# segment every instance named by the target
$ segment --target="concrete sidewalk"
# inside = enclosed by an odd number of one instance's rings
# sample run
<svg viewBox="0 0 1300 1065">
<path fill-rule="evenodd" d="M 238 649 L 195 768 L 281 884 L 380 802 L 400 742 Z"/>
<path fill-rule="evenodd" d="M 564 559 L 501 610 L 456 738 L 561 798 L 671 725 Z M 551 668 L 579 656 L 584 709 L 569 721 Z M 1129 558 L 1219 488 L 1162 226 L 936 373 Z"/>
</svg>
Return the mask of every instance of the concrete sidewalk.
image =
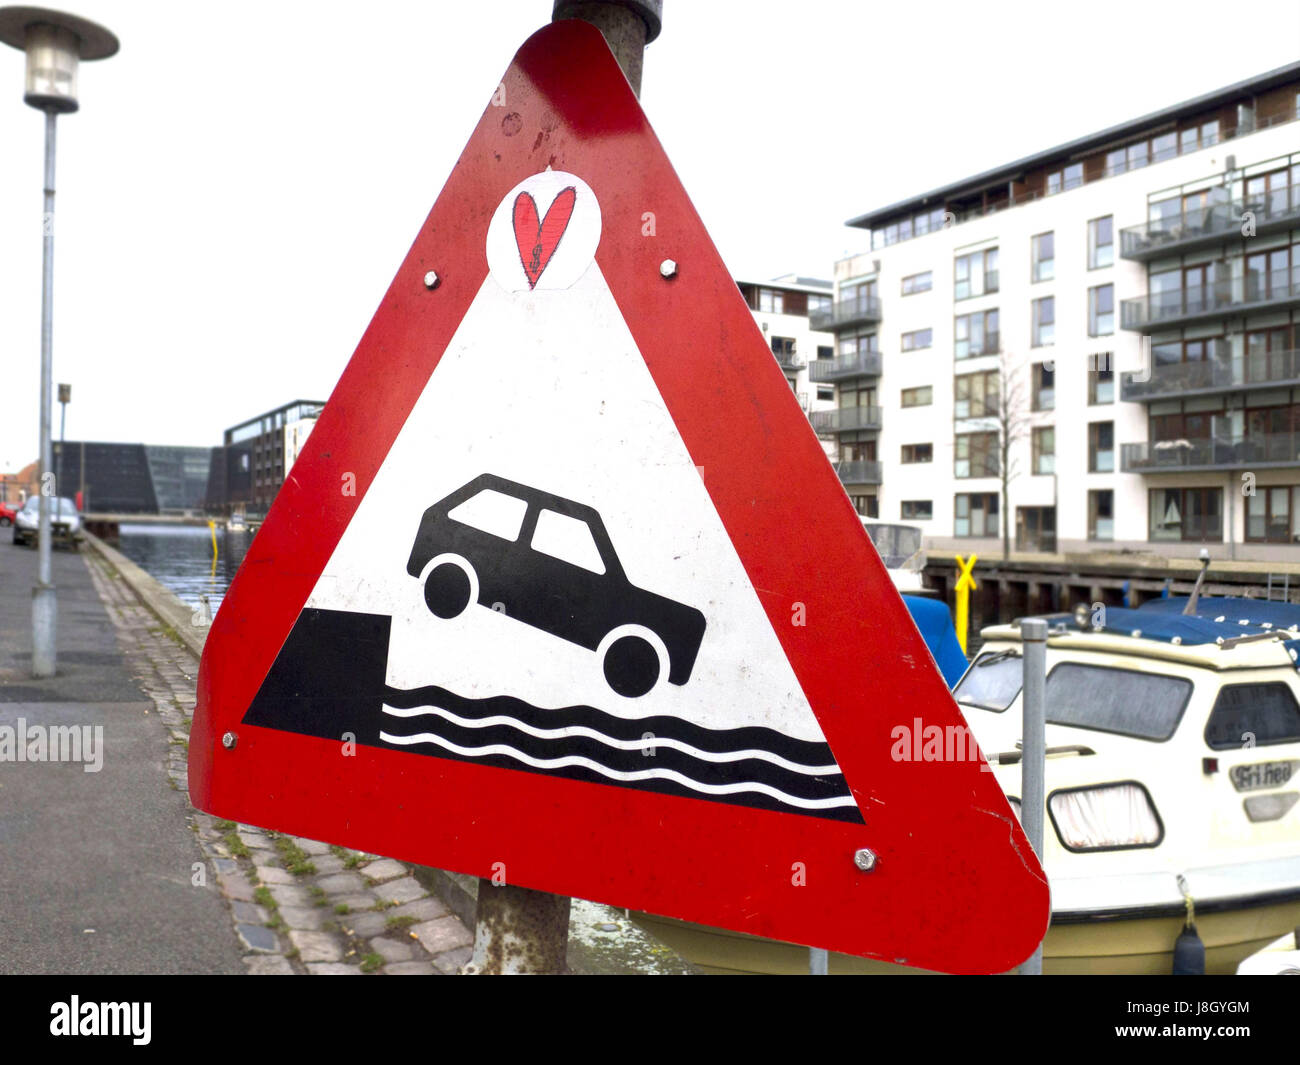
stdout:
<svg viewBox="0 0 1300 1065">
<path fill-rule="evenodd" d="M 0 761 L 0 973 L 243 973 L 245 969 L 227 906 L 209 876 L 201 887 L 192 882 L 205 860 L 187 820 L 189 805 L 183 792 L 174 789 L 166 770 L 170 743 L 153 705 L 127 670 L 112 626 L 81 555 L 65 550 L 55 551 L 53 572 L 59 600 L 58 676 L 40 682 L 31 678 L 31 593 L 38 559 L 34 549 L 14 547 L 5 535 L 0 538 L 0 727 L 44 730 L 56 725 L 102 727 L 103 761 L 99 772 L 86 772 L 82 763 Z"/>
</svg>

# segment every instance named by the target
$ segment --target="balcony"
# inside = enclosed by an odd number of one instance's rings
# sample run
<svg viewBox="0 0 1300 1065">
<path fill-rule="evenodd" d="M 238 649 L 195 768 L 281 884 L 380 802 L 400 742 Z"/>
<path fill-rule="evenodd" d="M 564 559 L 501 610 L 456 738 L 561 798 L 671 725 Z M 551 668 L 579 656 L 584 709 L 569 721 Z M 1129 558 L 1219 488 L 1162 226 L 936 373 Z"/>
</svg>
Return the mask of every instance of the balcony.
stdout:
<svg viewBox="0 0 1300 1065">
<path fill-rule="evenodd" d="M 1121 387 L 1122 399 L 1126 401 L 1146 401 L 1195 395 L 1245 391 L 1251 388 L 1281 386 L 1300 386 L 1300 350 L 1277 351 L 1232 358 L 1228 354 L 1202 361 L 1151 366 L 1147 380 L 1137 380 L 1134 374 L 1123 374 Z"/>
<path fill-rule="evenodd" d="M 881 316 L 880 299 L 863 297 L 849 300 L 834 301 L 828 309 L 813 310 L 809 315 L 810 328 L 815 331 L 838 331 L 857 326 L 880 322 Z"/>
<path fill-rule="evenodd" d="M 814 382 L 825 383 L 860 377 L 881 375 L 881 356 L 879 352 L 859 352 L 830 359 L 815 360 L 809 365 L 810 379 Z"/>
<path fill-rule="evenodd" d="M 1228 200 L 1150 221 L 1146 224 L 1121 230 L 1121 256 L 1134 261 L 1141 261 L 1189 252 L 1227 240 L 1241 240 L 1244 219 L 1248 211 L 1252 216 L 1257 237 L 1300 224 L 1300 185 L 1293 186 L 1235 200 Z"/>
<path fill-rule="evenodd" d="M 831 410 L 813 412 L 811 416 L 812 425 L 817 432 L 834 433 L 861 430 L 879 430 L 881 426 L 881 408 L 877 406 L 839 407 Z"/>
<path fill-rule="evenodd" d="M 793 349 L 789 351 L 774 351 L 773 353 L 776 360 L 783 370 L 796 372 L 804 368 L 804 363 L 797 355 Z"/>
<path fill-rule="evenodd" d="M 1235 315 L 1267 310 L 1283 310 L 1300 305 L 1300 266 L 1265 277 L 1254 275 L 1217 281 L 1207 285 L 1189 287 L 1122 301 L 1122 328 L 1147 333 L 1160 329 L 1183 326 L 1229 314 Z"/>
<path fill-rule="evenodd" d="M 880 461 L 862 460 L 847 460 L 837 462 L 833 464 L 841 482 L 846 485 L 880 485 L 882 481 L 882 469 Z"/>
<path fill-rule="evenodd" d="M 1146 473 L 1191 471 L 1231 470 L 1246 466 L 1253 468 L 1300 466 L 1300 432 L 1230 436 L 1122 444 L 1121 467 L 1123 472 Z"/>
</svg>

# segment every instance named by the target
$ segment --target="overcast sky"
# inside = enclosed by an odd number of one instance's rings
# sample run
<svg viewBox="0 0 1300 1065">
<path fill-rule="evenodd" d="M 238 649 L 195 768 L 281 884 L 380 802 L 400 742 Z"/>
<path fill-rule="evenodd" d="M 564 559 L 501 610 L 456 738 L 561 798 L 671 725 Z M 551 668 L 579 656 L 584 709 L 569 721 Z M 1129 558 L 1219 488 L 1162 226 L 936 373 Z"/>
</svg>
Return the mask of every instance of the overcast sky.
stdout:
<svg viewBox="0 0 1300 1065">
<path fill-rule="evenodd" d="M 550 18 L 551 0 L 369 0 L 364 4 L 76 0 L 68 9 L 111 27 L 123 41 L 118 57 L 81 66 L 82 111 L 60 120 L 54 378 L 74 385 L 66 438 L 211 445 L 225 427 L 296 398 L 327 398 L 517 46 Z M 836 258 L 865 249 L 865 234 L 842 225 L 853 215 L 1293 61 L 1300 50 L 1300 4 L 1251 1 L 1240 20 L 1222 2 L 879 4 L 841 0 L 665 0 L 664 33 L 647 51 L 642 99 L 648 115 L 728 265 L 737 277 L 764 278 L 788 272 L 829 277 Z M 23 56 L 0 47 L 0 471 L 13 471 L 37 456 L 42 117 L 22 103 Z"/>
</svg>

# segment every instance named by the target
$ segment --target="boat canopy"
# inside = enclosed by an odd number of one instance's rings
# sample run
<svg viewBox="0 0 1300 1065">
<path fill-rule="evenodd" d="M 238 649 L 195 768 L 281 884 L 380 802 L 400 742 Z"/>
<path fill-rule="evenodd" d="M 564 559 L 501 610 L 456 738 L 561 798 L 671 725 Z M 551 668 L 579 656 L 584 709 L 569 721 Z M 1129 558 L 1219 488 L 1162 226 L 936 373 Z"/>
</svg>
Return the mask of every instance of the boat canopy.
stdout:
<svg viewBox="0 0 1300 1065">
<path fill-rule="evenodd" d="M 1194 616 L 1222 622 L 1277 628 L 1288 628 L 1300 626 L 1300 604 L 1255 599 L 1201 596 L 1198 600 Z M 1178 596 L 1150 600 L 1139 607 L 1137 612 L 1182 615 L 1190 597 Z"/>
</svg>

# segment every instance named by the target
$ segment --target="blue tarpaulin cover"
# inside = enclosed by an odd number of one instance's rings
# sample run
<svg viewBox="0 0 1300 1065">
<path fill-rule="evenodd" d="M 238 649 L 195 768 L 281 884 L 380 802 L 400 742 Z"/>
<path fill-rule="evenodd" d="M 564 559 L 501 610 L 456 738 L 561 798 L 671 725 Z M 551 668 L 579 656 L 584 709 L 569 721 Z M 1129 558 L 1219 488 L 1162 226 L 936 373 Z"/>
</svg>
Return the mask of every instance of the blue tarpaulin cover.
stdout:
<svg viewBox="0 0 1300 1065">
<path fill-rule="evenodd" d="M 923 597 L 904 595 L 902 598 L 949 688 L 953 688 L 963 675 L 968 663 L 958 641 L 947 605 L 940 600 Z"/>
</svg>

